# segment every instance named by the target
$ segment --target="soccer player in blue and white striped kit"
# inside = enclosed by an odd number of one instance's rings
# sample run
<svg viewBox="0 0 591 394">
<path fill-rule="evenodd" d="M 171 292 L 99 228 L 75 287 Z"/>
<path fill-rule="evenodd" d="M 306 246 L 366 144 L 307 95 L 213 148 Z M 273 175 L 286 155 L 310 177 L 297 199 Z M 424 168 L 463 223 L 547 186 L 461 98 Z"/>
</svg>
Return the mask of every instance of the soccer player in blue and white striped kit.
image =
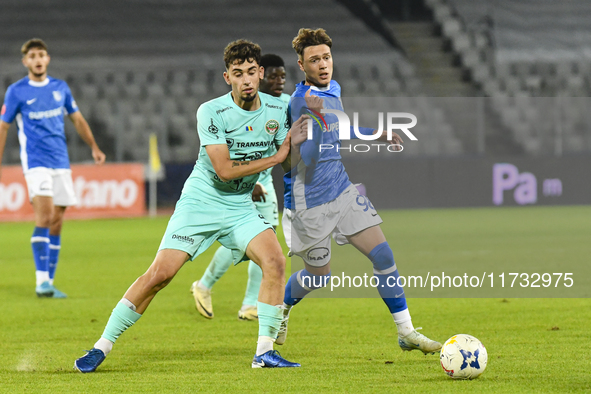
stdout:
<svg viewBox="0 0 591 394">
<path fill-rule="evenodd" d="M 292 274 L 287 283 L 284 300 L 284 316 L 276 344 L 282 344 L 286 341 L 288 319 L 292 308 L 312 291 L 325 286 L 330 277 L 331 234 L 339 245 L 349 243 L 369 258 L 374 268 L 374 274 L 379 280 L 378 290 L 393 317 L 398 330 L 399 346 L 406 351 L 417 349 L 426 354 L 440 350 L 441 344 L 428 338 L 414 329 L 408 309 L 403 289 L 397 286 L 391 286 L 399 276 L 392 251 L 380 227 L 382 221 L 367 197 L 361 194 L 350 181 L 341 160 L 341 156 L 334 147 L 340 146 L 338 118 L 333 114 L 326 113 L 320 118 L 322 108 L 343 111 L 340 95 L 341 91 L 339 84 L 332 79 L 333 64 L 331 52 L 332 41 L 323 29 L 300 29 L 292 44 L 298 56 L 299 67 L 305 74 L 305 80 L 297 85 L 289 106 L 292 122 L 304 114 L 313 117 L 318 122 L 313 122 L 313 138 L 303 143 L 300 148 L 301 160 L 297 164 L 292 156 L 292 170 L 285 175 L 285 209 L 283 219 L 283 228 L 291 255 L 298 255 L 304 260 L 305 268 Z M 390 142 L 385 133 L 376 140 L 389 142 L 395 146 L 402 143 L 401 137 L 394 133 Z M 366 135 L 376 134 L 375 129 L 359 128 L 360 133 Z"/>
<path fill-rule="evenodd" d="M 20 155 L 29 195 L 35 214 L 35 228 L 31 238 L 31 242 L 36 269 L 36 294 L 40 297 L 65 298 L 65 294 L 54 287 L 53 282 L 61 245 L 61 229 L 66 208 L 76 203 L 65 136 L 63 114 L 68 115 L 81 138 L 90 146 L 95 164 L 102 164 L 105 160 L 105 155 L 99 148 L 88 124 L 78 109 L 66 82 L 47 76 L 47 67 L 50 61 L 46 45 L 41 39 L 31 39 L 22 46 L 22 63 L 28 70 L 28 76 L 11 85 L 6 93 L 0 116 L 0 166 L 5 146 L 7 134 L 11 123 L 16 120 L 20 145 Z"/>
</svg>

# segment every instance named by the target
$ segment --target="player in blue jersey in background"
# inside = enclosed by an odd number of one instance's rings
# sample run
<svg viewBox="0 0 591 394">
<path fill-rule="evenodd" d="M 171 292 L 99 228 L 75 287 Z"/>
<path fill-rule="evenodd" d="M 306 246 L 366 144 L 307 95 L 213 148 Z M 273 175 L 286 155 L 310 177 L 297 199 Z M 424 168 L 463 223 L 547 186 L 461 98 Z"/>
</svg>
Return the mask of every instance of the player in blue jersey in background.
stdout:
<svg viewBox="0 0 591 394">
<path fill-rule="evenodd" d="M 80 112 L 66 82 L 47 76 L 47 67 L 50 61 L 46 45 L 41 39 L 33 39 L 26 42 L 21 48 L 23 65 L 28 69 L 28 76 L 9 86 L 4 99 L 0 117 L 0 166 L 5 146 L 7 134 L 11 123 L 16 120 L 20 145 L 20 155 L 29 195 L 35 214 L 35 228 L 31 238 L 31 242 L 36 269 L 36 295 L 41 297 L 66 298 L 65 294 L 54 287 L 53 283 L 61 245 L 61 232 L 64 214 L 67 207 L 77 204 L 72 179 L 64 129 L 63 114 L 68 115 L 80 137 L 89 145 L 95 163 L 99 165 L 104 163 L 105 155 L 99 148 L 88 124 Z"/>
<path fill-rule="evenodd" d="M 206 318 L 210 319 L 214 317 L 211 289 L 227 271 L 232 264 L 232 255 L 230 250 L 220 245 L 201 278 L 193 283 L 190 290 L 194 297 L 197 311 Z M 291 97 L 283 92 L 286 74 L 283 59 L 275 54 L 266 54 L 261 57 L 260 65 L 264 70 L 264 76 L 260 81 L 259 91 L 281 99 L 287 106 Z M 272 167 L 260 173 L 252 194 L 252 198 L 258 210 L 275 229 L 279 225 L 277 199 L 272 177 Z M 260 267 L 250 260 L 248 268 L 248 280 L 245 295 L 237 317 L 241 320 L 250 321 L 258 319 L 256 306 L 262 275 Z"/>
<path fill-rule="evenodd" d="M 418 349 L 427 354 L 440 350 L 441 344 L 417 332 L 412 324 L 403 289 L 389 284 L 394 284 L 399 275 L 391 249 L 380 227 L 382 221 L 367 197 L 361 194 L 350 181 L 341 160 L 341 156 L 335 147 L 340 146 L 338 120 L 334 114 L 327 113 L 320 117 L 322 109 L 336 109 L 343 112 L 340 85 L 332 79 L 333 63 L 331 51 L 332 41 L 323 29 L 300 29 L 292 43 L 298 57 L 299 68 L 305 73 L 305 80 L 297 85 L 291 100 L 290 109 L 292 120 L 308 115 L 314 117 L 312 138 L 301 145 L 300 150 L 302 161 L 296 162 L 292 157 L 292 170 L 285 175 L 285 207 L 283 225 L 291 255 L 299 255 L 304 261 L 306 268 L 296 272 L 289 278 L 284 297 L 284 318 L 276 343 L 281 344 L 285 343 L 290 310 L 304 297 L 312 291 L 325 286 L 330 277 L 331 249 L 331 234 L 339 245 L 349 243 L 369 258 L 374 268 L 374 274 L 379 280 L 378 290 L 393 317 L 398 330 L 399 346 L 404 350 Z M 399 148 L 403 140 L 393 132 L 391 143 Z M 368 136 L 378 134 L 374 129 L 359 128 L 360 133 Z M 389 142 L 385 133 L 376 140 Z M 332 145 L 333 149 L 319 149 L 322 143 L 324 148 Z"/>
</svg>

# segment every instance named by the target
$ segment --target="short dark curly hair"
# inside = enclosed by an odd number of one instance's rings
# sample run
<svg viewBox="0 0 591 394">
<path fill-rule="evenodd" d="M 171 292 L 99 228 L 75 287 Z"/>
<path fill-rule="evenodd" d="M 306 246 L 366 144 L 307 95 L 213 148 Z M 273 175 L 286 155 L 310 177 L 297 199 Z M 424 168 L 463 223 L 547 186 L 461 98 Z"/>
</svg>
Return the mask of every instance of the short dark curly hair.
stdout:
<svg viewBox="0 0 591 394">
<path fill-rule="evenodd" d="M 246 61 L 255 62 L 260 65 L 261 55 L 261 47 L 257 44 L 244 39 L 239 39 L 228 44 L 224 51 L 224 61 L 227 70 L 228 68 L 237 61 L 241 64 Z"/>
<path fill-rule="evenodd" d="M 300 58 L 301 59 L 303 55 L 304 50 L 306 47 L 320 45 L 324 44 L 331 48 L 332 46 L 332 39 L 328 35 L 324 29 L 320 28 L 317 29 L 301 28 L 298 33 L 296 37 L 292 40 L 292 46 Z"/>
<path fill-rule="evenodd" d="M 32 48 L 38 48 L 47 51 L 47 46 L 44 41 L 38 38 L 33 38 L 24 43 L 21 48 L 21 52 L 24 57 Z"/>
<path fill-rule="evenodd" d="M 260 65 L 266 69 L 266 68 L 273 67 L 285 67 L 284 61 L 283 60 L 280 56 L 273 54 L 266 54 L 261 57 Z"/>
</svg>

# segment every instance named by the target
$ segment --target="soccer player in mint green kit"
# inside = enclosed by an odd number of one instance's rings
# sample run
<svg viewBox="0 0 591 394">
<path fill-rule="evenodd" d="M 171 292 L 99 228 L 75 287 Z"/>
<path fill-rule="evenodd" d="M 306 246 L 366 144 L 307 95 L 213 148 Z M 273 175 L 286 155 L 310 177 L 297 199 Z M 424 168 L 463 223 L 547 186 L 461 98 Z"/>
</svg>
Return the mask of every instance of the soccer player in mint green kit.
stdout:
<svg viewBox="0 0 591 394">
<path fill-rule="evenodd" d="M 206 318 L 210 319 L 214 317 L 211 294 L 211 289 L 232 265 L 233 258 L 230 250 L 220 245 L 200 280 L 194 282 L 190 290 L 194 297 L 197 311 Z M 283 92 L 286 74 L 283 58 L 273 54 L 262 55 L 260 64 L 264 71 L 264 77 L 261 81 L 259 91 L 279 98 L 288 106 L 291 97 Z M 272 177 L 272 167 L 260 173 L 258 181 L 254 189 L 252 198 L 258 210 L 275 229 L 279 225 L 277 200 Z M 240 320 L 250 321 L 258 319 L 256 304 L 263 272 L 258 265 L 250 260 L 248 268 L 248 279 L 247 286 L 241 309 L 237 312 Z"/>
<path fill-rule="evenodd" d="M 299 367 L 300 364 L 290 362 L 281 357 L 273 348 L 282 316 L 281 307 L 285 282 L 285 259 L 273 228 L 256 209 L 251 196 L 260 172 L 281 163 L 287 171 L 290 167 L 290 142 L 301 144 L 305 138 L 304 120 L 293 124 L 291 130 L 287 131 L 286 107 L 283 101 L 257 91 L 263 73 L 260 64 L 260 46 L 245 40 L 229 43 L 224 52 L 225 71 L 223 75 L 227 84 L 231 86 L 231 92 L 201 105 L 197 112 L 197 127 L 201 145 L 198 159 L 193 171 L 185 183 L 182 193 L 167 227 L 154 261 L 147 271 L 134 282 L 114 309 L 101 337 L 87 354 L 75 361 L 75 369 L 84 372 L 94 372 L 109 353 L 118 337 L 141 317 L 156 294 L 170 282 L 186 261 L 192 260 L 212 245 L 216 240 L 232 251 L 233 262 L 251 259 L 261 267 L 263 274 L 258 300 L 259 334 L 255 356 L 252 362 L 252 368 L 275 367 Z M 299 159 L 299 148 L 293 145 L 291 155 Z M 291 141 L 291 132 L 297 137 Z"/>
</svg>

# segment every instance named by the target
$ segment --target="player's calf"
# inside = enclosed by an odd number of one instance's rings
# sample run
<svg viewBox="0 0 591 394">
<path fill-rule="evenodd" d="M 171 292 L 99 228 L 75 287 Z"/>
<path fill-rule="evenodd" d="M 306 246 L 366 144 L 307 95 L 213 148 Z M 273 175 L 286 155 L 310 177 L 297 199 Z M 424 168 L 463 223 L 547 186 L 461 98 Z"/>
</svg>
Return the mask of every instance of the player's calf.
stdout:
<svg viewBox="0 0 591 394">
<path fill-rule="evenodd" d="M 283 315 L 278 335 L 275 343 L 282 346 L 286 340 L 289 317 L 292 307 L 301 301 L 301 299 L 314 290 L 316 290 L 326 286 L 330 280 L 331 273 L 329 272 L 325 275 L 315 275 L 304 269 L 295 273 L 290 277 L 286 286 L 283 307 Z"/>
</svg>

